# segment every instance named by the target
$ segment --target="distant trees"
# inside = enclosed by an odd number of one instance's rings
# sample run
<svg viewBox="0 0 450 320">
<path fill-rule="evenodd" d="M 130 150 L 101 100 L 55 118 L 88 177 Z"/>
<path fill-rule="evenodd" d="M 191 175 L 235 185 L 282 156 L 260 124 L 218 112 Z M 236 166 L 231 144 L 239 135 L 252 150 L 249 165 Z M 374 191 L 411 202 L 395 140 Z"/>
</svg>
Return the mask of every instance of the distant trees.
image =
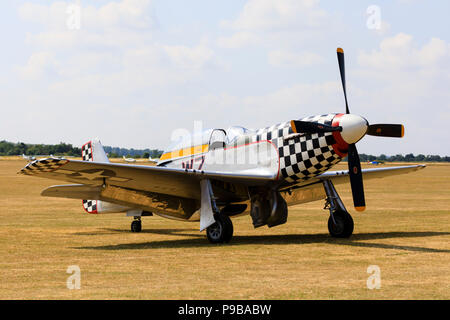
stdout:
<svg viewBox="0 0 450 320">
<path fill-rule="evenodd" d="M 391 162 L 450 162 L 450 156 L 444 156 L 442 157 L 438 155 L 428 155 L 426 156 L 422 154 L 415 155 L 410 153 L 404 156 L 400 154 L 389 156 L 382 154 L 378 157 L 376 156 L 364 154 L 359 154 L 361 162 L 376 161 Z M 346 161 L 346 159 L 343 160 Z"/>
<path fill-rule="evenodd" d="M 120 148 L 116 147 L 104 146 L 105 152 L 109 154 L 111 158 L 118 157 L 122 157 L 124 156 L 130 158 L 149 158 L 150 156 L 153 158 L 158 158 L 162 155 L 163 151 L 158 149 L 148 149 L 138 150 L 131 148 L 132 149 Z"/>
<path fill-rule="evenodd" d="M 49 154 L 58 155 L 77 156 L 81 155 L 81 149 L 68 144 L 62 142 L 56 145 L 32 144 L 26 144 L 21 142 L 17 143 L 13 143 L 5 141 L 0 141 L 0 155 L 20 155 L 24 154 L 29 155 L 51 155 Z"/>
<path fill-rule="evenodd" d="M 61 142 L 55 145 L 33 144 L 26 144 L 21 142 L 15 143 L 4 141 L 0 141 L 0 156 L 20 155 L 24 154 L 29 155 L 36 155 L 75 156 L 81 156 L 81 149 L 65 143 Z M 450 162 L 450 156 L 429 155 L 419 154 L 415 156 L 412 152 L 403 156 L 400 154 L 389 156 L 382 154 L 378 156 L 363 154 L 359 154 L 361 162 L 374 161 L 376 160 L 386 162 Z M 159 158 L 163 152 L 162 150 L 154 149 L 147 149 L 139 150 L 105 146 L 104 148 L 106 153 L 112 158 L 120 158 L 124 156 L 132 158 Z"/>
<path fill-rule="evenodd" d="M 71 144 L 61 143 L 55 145 L 33 144 L 26 144 L 22 142 L 15 143 L 4 141 L 0 141 L 0 156 L 23 155 L 21 154 L 31 155 L 35 155 L 76 156 L 81 156 L 81 149 L 77 147 L 73 147 Z M 112 158 L 122 157 L 124 155 L 128 157 L 139 158 L 143 157 L 146 158 L 150 157 L 155 158 L 159 158 L 163 151 L 156 149 L 150 149 L 140 150 L 111 147 L 104 147 L 106 153 Z"/>
</svg>

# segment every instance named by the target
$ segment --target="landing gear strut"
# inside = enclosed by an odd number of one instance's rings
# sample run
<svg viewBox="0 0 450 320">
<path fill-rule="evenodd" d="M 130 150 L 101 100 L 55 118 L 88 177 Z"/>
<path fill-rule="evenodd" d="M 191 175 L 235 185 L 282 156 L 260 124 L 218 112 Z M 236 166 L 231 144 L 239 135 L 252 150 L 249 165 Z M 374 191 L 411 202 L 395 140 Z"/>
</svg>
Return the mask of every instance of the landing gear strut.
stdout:
<svg viewBox="0 0 450 320">
<path fill-rule="evenodd" d="M 212 243 L 229 243 L 233 234 L 233 225 L 231 220 L 225 212 L 225 207 L 220 211 L 216 203 L 216 198 L 213 193 L 211 182 L 207 179 L 200 181 L 201 193 L 200 223 L 200 230 L 206 230 L 207 239 Z"/>
<path fill-rule="evenodd" d="M 330 213 L 330 216 L 328 220 L 328 228 L 329 232 L 332 237 L 341 238 L 348 238 L 352 235 L 354 228 L 354 224 L 353 220 L 351 216 L 346 209 L 335 188 L 333 184 L 330 180 L 324 180 L 323 183 L 324 187 L 327 197 L 325 207 L 324 209 L 329 209 Z"/>
</svg>

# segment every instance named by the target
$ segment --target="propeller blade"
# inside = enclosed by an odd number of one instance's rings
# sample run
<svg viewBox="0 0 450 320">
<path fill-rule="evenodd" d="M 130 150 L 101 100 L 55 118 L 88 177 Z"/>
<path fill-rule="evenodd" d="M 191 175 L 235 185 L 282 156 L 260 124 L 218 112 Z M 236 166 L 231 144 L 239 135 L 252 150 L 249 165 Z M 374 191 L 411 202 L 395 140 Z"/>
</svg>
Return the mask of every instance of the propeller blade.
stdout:
<svg viewBox="0 0 450 320">
<path fill-rule="evenodd" d="M 359 156 L 355 144 L 349 144 L 348 159 L 348 164 L 350 180 L 353 198 L 354 206 L 357 211 L 365 211 L 365 198 L 364 193 L 363 178 L 361 170 L 361 166 Z"/>
<path fill-rule="evenodd" d="M 367 133 L 368 135 L 384 137 L 391 137 L 402 138 L 404 135 L 404 126 L 400 124 L 372 124 L 374 125 L 369 125 L 369 127 Z"/>
<path fill-rule="evenodd" d="M 306 133 L 310 134 L 317 133 L 323 133 L 327 132 L 342 131 L 342 127 L 339 126 L 335 127 L 328 125 L 315 122 L 302 121 L 298 120 L 292 120 L 291 123 L 292 128 L 295 133 Z"/>
<path fill-rule="evenodd" d="M 337 48 L 337 55 L 340 72 L 341 80 L 343 88 L 345 101 L 346 107 L 346 113 L 348 114 L 350 113 L 348 105 L 346 90 L 345 70 L 345 63 L 344 56 L 344 52 L 342 48 Z"/>
</svg>

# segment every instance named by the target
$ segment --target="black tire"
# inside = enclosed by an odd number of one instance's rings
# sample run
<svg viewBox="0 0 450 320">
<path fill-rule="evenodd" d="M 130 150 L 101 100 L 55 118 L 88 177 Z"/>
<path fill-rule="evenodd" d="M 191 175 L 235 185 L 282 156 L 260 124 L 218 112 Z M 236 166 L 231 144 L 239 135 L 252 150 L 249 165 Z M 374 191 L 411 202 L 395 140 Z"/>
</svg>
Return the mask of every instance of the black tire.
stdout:
<svg viewBox="0 0 450 320">
<path fill-rule="evenodd" d="M 354 224 L 353 220 L 351 216 L 348 212 L 334 212 L 334 218 L 337 224 L 335 224 L 330 214 L 328 221 L 328 229 L 331 236 L 337 238 L 348 238 L 352 235 L 354 228 Z"/>
<path fill-rule="evenodd" d="M 207 228 L 206 232 L 208 240 L 212 243 L 227 243 L 231 240 L 233 233 L 233 225 L 231 219 L 227 215 L 223 214 L 216 214 L 214 217 L 216 221 L 215 223 Z"/>
<path fill-rule="evenodd" d="M 141 232 L 142 228 L 142 224 L 141 221 L 136 220 L 131 223 L 131 232 Z"/>
</svg>

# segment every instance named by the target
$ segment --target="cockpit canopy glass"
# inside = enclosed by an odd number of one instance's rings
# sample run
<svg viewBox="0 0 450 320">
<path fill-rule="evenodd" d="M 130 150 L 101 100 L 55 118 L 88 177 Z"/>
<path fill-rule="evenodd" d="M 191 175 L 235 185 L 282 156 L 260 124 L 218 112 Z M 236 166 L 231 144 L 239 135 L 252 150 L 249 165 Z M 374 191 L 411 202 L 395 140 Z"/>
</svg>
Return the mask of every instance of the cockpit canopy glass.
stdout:
<svg viewBox="0 0 450 320">
<path fill-rule="evenodd" d="M 186 134 L 182 133 L 178 135 L 175 134 L 170 145 L 166 148 L 165 152 L 173 151 L 200 145 L 208 144 L 213 129 L 205 129 L 207 130 L 190 133 L 186 132 Z"/>
<path fill-rule="evenodd" d="M 248 134 L 253 132 L 253 130 L 248 129 L 241 126 L 233 126 L 231 127 L 230 127 L 226 130 L 228 139 L 228 143 L 232 143 L 233 142 L 240 136 Z"/>
<path fill-rule="evenodd" d="M 165 150 L 165 152 L 168 152 L 201 145 L 206 145 L 210 143 L 211 136 L 213 132 L 222 129 L 207 129 L 201 132 L 187 133 L 184 135 L 178 135 L 173 141 Z M 228 144 L 233 142 L 240 136 L 248 134 L 253 132 L 252 130 L 239 126 L 231 126 L 226 131 L 226 143 Z"/>
</svg>

